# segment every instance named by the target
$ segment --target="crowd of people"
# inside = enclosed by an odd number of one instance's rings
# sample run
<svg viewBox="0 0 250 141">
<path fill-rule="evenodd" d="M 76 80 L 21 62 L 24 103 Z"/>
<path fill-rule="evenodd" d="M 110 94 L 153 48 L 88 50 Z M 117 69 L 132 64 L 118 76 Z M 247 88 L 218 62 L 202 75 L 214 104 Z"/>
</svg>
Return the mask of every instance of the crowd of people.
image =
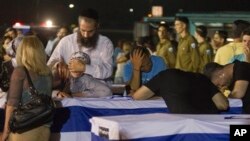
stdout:
<svg viewBox="0 0 250 141">
<path fill-rule="evenodd" d="M 227 31 L 216 31 L 209 42 L 207 35 L 208 32 L 206 26 L 196 26 L 194 36 L 189 31 L 189 21 L 187 17 L 176 17 L 174 21 L 174 30 L 168 25 L 159 25 L 157 31 L 158 41 L 155 45 L 150 37 L 142 37 L 137 42 L 126 40 L 119 40 L 119 45 L 115 47 L 110 39 L 99 32 L 100 25 L 98 12 L 93 9 L 85 9 L 78 15 L 78 29 L 71 33 L 67 27 L 63 26 L 59 28 L 55 38 L 48 41 L 47 45 L 44 46 L 37 35 L 31 32 L 26 35 L 19 33 L 13 28 L 7 28 L 1 43 L 0 62 L 1 60 L 1 91 L 6 91 L 8 94 L 6 109 L 5 123 L 2 141 L 14 141 L 18 138 L 22 138 L 26 141 L 41 140 L 48 140 L 50 135 L 49 128 L 51 123 L 45 124 L 23 133 L 10 133 L 8 125 L 11 113 L 18 105 L 30 99 L 27 93 L 28 86 L 27 77 L 23 69 L 27 69 L 37 90 L 42 93 L 48 94 L 55 98 L 60 99 L 71 97 L 104 97 L 112 95 L 110 81 L 116 84 L 125 84 L 128 88 L 126 92 L 136 100 L 148 99 L 158 95 L 164 99 L 171 113 L 206 114 L 215 114 L 228 109 L 229 105 L 227 97 L 242 99 L 243 103 L 243 112 L 250 114 L 250 86 L 249 88 L 250 77 L 248 73 L 250 69 L 250 22 L 242 20 L 237 20 L 233 22 L 233 41 L 229 43 L 226 40 L 228 36 Z M 225 90 L 230 91 L 229 95 L 225 95 Z M 175 32 L 179 38 L 173 36 Z"/>
</svg>

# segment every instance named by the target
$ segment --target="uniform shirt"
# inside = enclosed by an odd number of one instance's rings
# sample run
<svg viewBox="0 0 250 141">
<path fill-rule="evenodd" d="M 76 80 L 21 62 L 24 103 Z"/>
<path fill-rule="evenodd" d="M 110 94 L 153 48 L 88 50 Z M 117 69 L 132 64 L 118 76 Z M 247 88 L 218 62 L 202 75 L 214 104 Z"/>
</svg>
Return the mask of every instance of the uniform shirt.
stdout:
<svg viewBox="0 0 250 141">
<path fill-rule="evenodd" d="M 77 93 L 82 93 L 83 95 L 83 97 L 103 97 L 112 95 L 111 89 L 104 83 L 96 79 L 89 75 L 85 74 L 81 76 L 76 78 L 71 77 L 70 80 L 70 91 L 72 94 Z"/>
<path fill-rule="evenodd" d="M 180 38 L 178 45 L 178 49 L 177 53 L 176 64 L 175 68 L 180 69 L 185 71 L 198 72 L 199 68 L 199 64 L 200 58 L 198 50 L 196 41 L 193 36 L 192 36 L 188 34 L 184 38 Z"/>
<path fill-rule="evenodd" d="M 237 55 L 242 54 L 244 53 L 243 48 L 243 44 L 240 42 L 233 42 L 229 43 L 222 47 L 218 49 L 216 54 L 215 57 L 214 62 L 215 62 L 222 65 L 228 64 L 233 61 L 231 60 L 236 60 Z"/>
<path fill-rule="evenodd" d="M 233 77 L 232 82 L 230 86 L 230 90 L 232 90 L 234 86 L 236 81 L 239 80 L 244 80 L 249 82 L 247 90 L 243 98 L 242 97 L 243 106 L 243 110 L 246 114 L 250 114 L 250 85 L 249 87 L 250 83 L 250 64 L 245 62 L 236 61 L 234 62 L 233 71 Z"/>
<path fill-rule="evenodd" d="M 147 82 L 151 79 L 157 74 L 163 70 L 165 70 L 167 67 L 165 63 L 161 57 L 152 55 L 150 58 L 152 62 L 152 69 L 148 72 L 142 72 L 141 79 L 142 84 L 146 83 Z M 133 67 L 131 62 L 130 60 L 125 64 L 124 69 L 124 73 L 123 78 L 125 83 L 127 83 L 132 79 Z"/>
<path fill-rule="evenodd" d="M 214 114 L 219 113 L 215 105 L 212 100 L 212 98 L 215 94 L 219 92 L 216 86 L 212 84 L 212 83 L 207 77 L 203 75 L 198 73 L 186 72 L 176 69 L 169 69 L 159 73 L 158 75 L 153 78 L 147 83 L 144 85 L 147 87 L 157 95 L 163 97 L 169 110 L 171 113 L 194 114 Z"/>
<path fill-rule="evenodd" d="M 203 69 L 206 64 L 213 61 L 212 58 L 213 60 L 213 50 L 210 44 L 206 41 L 205 42 L 199 43 L 198 46 L 200 57 L 200 63 L 199 72 L 203 72 Z"/>
<path fill-rule="evenodd" d="M 77 33 L 73 33 L 73 34 L 67 36 L 61 39 L 53 53 L 50 58 L 47 64 L 50 65 L 56 60 L 60 60 L 68 64 L 73 53 L 81 51 L 84 52 L 89 55 L 90 59 L 90 65 L 86 65 L 86 68 L 85 73 L 91 75 L 96 78 L 101 79 L 105 79 L 111 76 L 112 74 L 112 65 L 113 61 L 112 59 L 113 49 L 113 45 L 111 41 L 111 40 L 104 36 L 100 35 L 99 35 L 96 47 L 95 48 L 91 48 L 79 47 L 77 41 Z"/>
<path fill-rule="evenodd" d="M 174 48 L 169 40 L 166 40 L 166 41 L 162 43 L 158 43 L 157 47 L 156 48 L 156 55 L 157 55 L 163 58 L 165 62 L 169 68 L 173 68 L 175 67 L 176 57 L 176 49 Z"/>
</svg>

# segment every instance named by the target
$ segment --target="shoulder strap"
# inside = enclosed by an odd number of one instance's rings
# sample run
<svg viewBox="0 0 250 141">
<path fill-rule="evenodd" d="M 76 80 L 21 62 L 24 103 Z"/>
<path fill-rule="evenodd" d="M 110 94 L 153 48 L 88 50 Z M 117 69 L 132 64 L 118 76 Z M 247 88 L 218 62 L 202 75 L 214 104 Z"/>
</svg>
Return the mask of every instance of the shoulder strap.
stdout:
<svg viewBox="0 0 250 141">
<path fill-rule="evenodd" d="M 33 84 L 30 76 L 28 71 L 26 67 L 24 67 L 25 73 L 26 73 L 29 85 L 29 87 L 31 91 L 30 91 L 32 95 L 38 94 L 37 93 L 37 91 Z"/>
</svg>

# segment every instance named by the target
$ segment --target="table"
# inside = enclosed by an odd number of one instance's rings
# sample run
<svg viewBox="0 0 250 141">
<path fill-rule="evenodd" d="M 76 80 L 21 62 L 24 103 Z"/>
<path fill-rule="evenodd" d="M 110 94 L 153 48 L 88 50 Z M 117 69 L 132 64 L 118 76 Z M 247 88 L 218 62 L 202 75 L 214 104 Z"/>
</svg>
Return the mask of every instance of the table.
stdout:
<svg viewBox="0 0 250 141">
<path fill-rule="evenodd" d="M 92 134 L 92 141 L 121 140 L 128 140 L 139 141 L 143 140 L 150 141 L 174 141 L 178 140 L 187 141 L 229 141 L 229 137 L 230 125 L 250 125 L 250 115 L 197 115 L 179 114 L 175 114 L 153 113 L 155 114 L 132 115 L 114 116 L 98 117 L 94 117 L 90 119 L 92 126 L 91 130 Z"/>
<path fill-rule="evenodd" d="M 91 129 L 91 125 L 89 119 L 94 116 L 120 115 L 133 114 L 158 113 L 167 113 L 168 111 L 164 102 L 162 99 L 154 100 L 135 101 L 130 98 L 126 97 L 111 97 L 107 98 L 82 98 L 76 99 L 68 98 L 57 102 L 57 107 L 55 114 L 54 122 L 51 128 L 52 134 L 51 141 L 82 141 L 82 140 L 86 141 L 91 140 L 91 135 L 90 131 Z M 2 131 L 3 127 L 4 116 L 4 112 L 1 108 L 0 113 L 0 131 Z"/>
<path fill-rule="evenodd" d="M 120 97 L 112 96 L 114 97 L 98 98 L 67 98 L 61 101 L 57 101 L 57 107 L 54 120 L 54 123 L 51 128 L 52 133 L 52 137 L 51 141 L 82 141 L 84 138 L 84 141 L 91 140 L 91 132 L 90 134 L 91 126 L 89 119 L 95 116 L 102 116 L 125 115 L 133 115 L 153 113 L 168 113 L 168 110 L 163 99 L 145 100 L 139 101 L 135 101 L 128 97 Z M 222 114 L 228 114 L 230 113 L 237 114 L 241 113 L 242 104 L 241 100 L 235 99 L 230 99 L 230 107 L 231 107 L 230 111 Z M 0 111 L 0 132 L 3 128 L 4 116 L 4 112 L 2 108 Z M 4 105 L 6 98 L 0 98 L 0 107 Z"/>
</svg>

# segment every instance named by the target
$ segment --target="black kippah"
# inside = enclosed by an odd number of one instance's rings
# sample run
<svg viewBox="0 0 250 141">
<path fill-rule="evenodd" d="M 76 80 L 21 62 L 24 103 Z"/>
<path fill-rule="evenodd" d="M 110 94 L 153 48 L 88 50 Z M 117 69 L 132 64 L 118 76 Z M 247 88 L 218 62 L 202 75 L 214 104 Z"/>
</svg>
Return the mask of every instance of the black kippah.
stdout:
<svg viewBox="0 0 250 141">
<path fill-rule="evenodd" d="M 89 8 L 87 9 L 83 9 L 80 14 L 79 16 L 90 18 L 96 20 L 97 22 L 99 18 L 98 13 L 96 10 Z"/>
</svg>

